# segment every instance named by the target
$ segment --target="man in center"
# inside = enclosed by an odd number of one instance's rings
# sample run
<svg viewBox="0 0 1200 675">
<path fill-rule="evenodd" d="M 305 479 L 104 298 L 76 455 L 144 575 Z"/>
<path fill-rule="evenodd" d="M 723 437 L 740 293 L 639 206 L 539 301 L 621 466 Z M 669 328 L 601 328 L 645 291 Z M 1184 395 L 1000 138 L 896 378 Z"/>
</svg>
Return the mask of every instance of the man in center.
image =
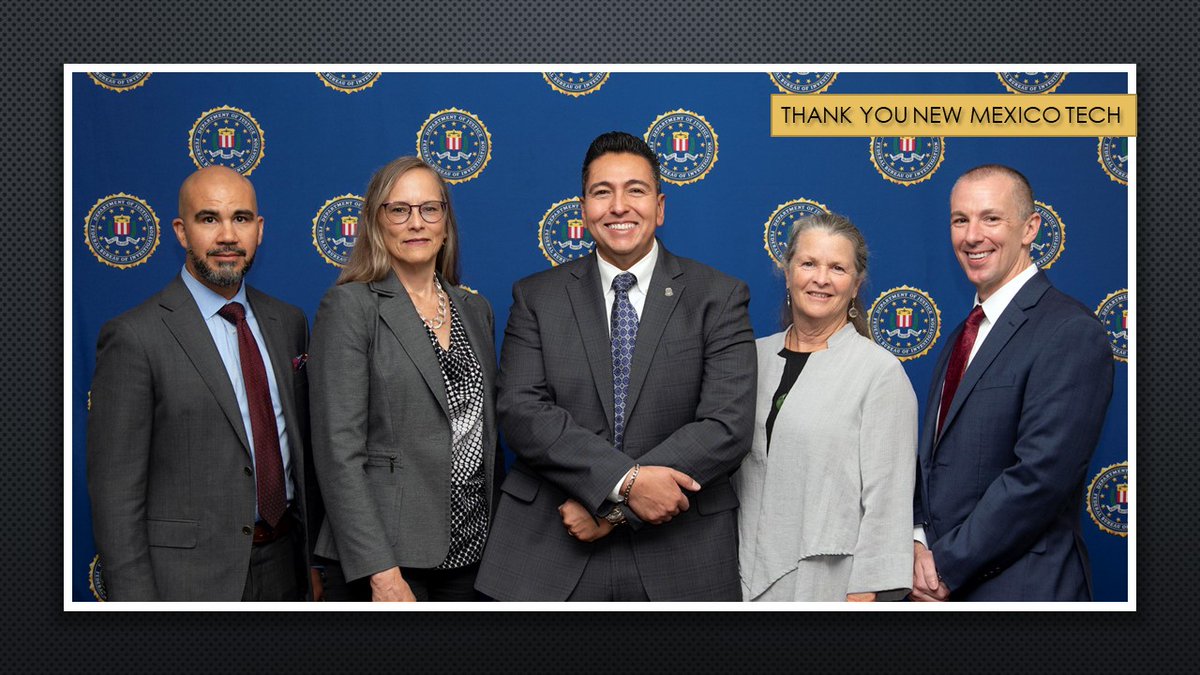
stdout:
<svg viewBox="0 0 1200 675">
<path fill-rule="evenodd" d="M 709 267 L 671 254 L 655 238 L 666 212 L 656 156 L 644 141 L 624 132 L 608 132 L 594 139 L 583 161 L 582 217 L 596 245 L 594 253 L 516 282 L 501 357 L 497 411 L 505 439 L 517 458 L 502 487 L 503 492 L 477 581 L 477 589 L 499 600 L 650 601 L 740 601 L 736 523 L 737 499 L 728 479 L 749 449 L 754 413 L 756 366 L 754 339 L 748 316 L 748 286 Z"/>
</svg>

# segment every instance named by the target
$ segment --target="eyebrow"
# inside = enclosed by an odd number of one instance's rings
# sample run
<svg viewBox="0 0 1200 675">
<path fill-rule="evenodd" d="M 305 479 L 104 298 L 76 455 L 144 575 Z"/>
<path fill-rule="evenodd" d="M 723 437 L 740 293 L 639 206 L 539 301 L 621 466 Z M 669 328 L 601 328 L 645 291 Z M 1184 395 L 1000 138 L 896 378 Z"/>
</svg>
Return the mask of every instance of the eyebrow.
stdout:
<svg viewBox="0 0 1200 675">
<path fill-rule="evenodd" d="M 193 214 L 196 219 L 210 216 L 215 217 L 219 217 L 219 213 L 217 211 L 210 209 L 203 209 Z M 244 209 L 240 209 L 235 211 L 233 215 L 254 218 L 255 214 L 252 210 Z"/>
<path fill-rule="evenodd" d="M 1001 214 L 1004 209 L 990 207 L 989 208 L 983 209 L 978 212 L 981 215 Z M 967 212 L 962 210 L 952 210 L 950 214 L 952 216 L 968 216 Z"/>
<path fill-rule="evenodd" d="M 625 187 L 636 186 L 649 187 L 651 183 L 635 178 L 627 180 L 624 184 Z M 608 181 L 599 181 L 588 186 L 589 191 L 597 187 L 603 186 L 612 187 L 612 183 Z"/>
</svg>

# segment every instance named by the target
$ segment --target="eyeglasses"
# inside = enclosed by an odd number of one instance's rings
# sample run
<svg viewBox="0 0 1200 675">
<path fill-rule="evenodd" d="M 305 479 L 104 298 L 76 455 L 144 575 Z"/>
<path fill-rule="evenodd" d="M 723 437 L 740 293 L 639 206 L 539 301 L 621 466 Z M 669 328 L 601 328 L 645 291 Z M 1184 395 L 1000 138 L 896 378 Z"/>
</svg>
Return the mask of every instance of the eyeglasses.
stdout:
<svg viewBox="0 0 1200 675">
<path fill-rule="evenodd" d="M 441 201 L 429 201 L 418 204 L 412 204 L 400 201 L 394 201 L 381 204 L 381 208 L 388 221 L 397 226 L 408 222 L 414 208 L 418 210 L 422 218 L 426 223 L 433 224 L 440 222 L 444 217 L 446 212 L 447 202 Z"/>
</svg>

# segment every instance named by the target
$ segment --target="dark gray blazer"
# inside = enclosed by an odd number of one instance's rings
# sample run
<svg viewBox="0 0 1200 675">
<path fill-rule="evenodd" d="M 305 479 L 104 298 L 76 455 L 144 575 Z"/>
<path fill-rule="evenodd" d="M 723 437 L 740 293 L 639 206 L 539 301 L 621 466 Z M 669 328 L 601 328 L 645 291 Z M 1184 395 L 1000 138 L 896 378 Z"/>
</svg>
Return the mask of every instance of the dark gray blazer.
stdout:
<svg viewBox="0 0 1200 675">
<path fill-rule="evenodd" d="M 452 436 L 445 385 L 437 357 L 417 311 L 397 277 L 393 273 L 382 281 L 333 286 L 322 300 L 314 324 L 309 369 L 312 382 L 312 415 L 314 460 L 327 514 L 314 552 L 340 561 L 346 580 L 361 578 L 393 567 L 432 568 L 441 563 L 449 552 L 452 455 Z M 484 461 L 489 505 L 493 503 L 496 453 L 494 318 L 489 304 L 483 297 L 443 283 L 446 292 L 457 307 L 469 341 L 483 371 L 484 403 Z"/>
<path fill-rule="evenodd" d="M 255 481 L 251 467 L 251 450 L 231 382 L 193 297 L 178 276 L 157 295 L 105 324 L 100 332 L 88 420 L 87 470 L 95 539 L 109 600 L 240 600 L 248 573 L 256 506 Z M 307 322 L 302 311 L 247 286 L 247 296 L 265 340 L 284 409 L 295 492 L 293 506 L 306 516 L 305 456 L 307 447 L 308 411 L 305 371 L 298 366 L 307 341 Z"/>
<path fill-rule="evenodd" d="M 1086 601 L 1092 598 L 1089 562 L 1081 531 L 1084 479 L 1099 438 L 1113 386 L 1113 359 L 1103 327 L 1089 309 L 1054 288 L 1041 270 L 1022 287 L 994 325 L 965 372 L 944 420 L 942 438 L 934 440 L 941 389 L 950 355 L 962 331 L 962 324 L 948 337 L 935 370 L 920 438 L 914 522 L 924 526 L 937 570 L 951 590 L 950 600 L 1020 601 Z"/>
<path fill-rule="evenodd" d="M 633 547 L 643 584 L 651 600 L 740 600 L 736 521 L 737 498 L 728 479 L 750 448 L 755 402 L 756 352 L 748 315 L 749 291 L 744 283 L 696 262 L 671 255 L 660 243 L 659 256 L 640 320 L 628 390 L 624 453 L 613 447 L 613 394 L 610 335 L 596 257 L 591 255 L 516 282 L 502 354 L 497 405 L 504 436 L 518 458 L 502 487 L 503 494 L 475 587 L 501 600 L 565 600 L 574 588 L 592 552 L 593 544 L 576 541 L 564 529 L 557 507 L 570 496 L 595 513 L 606 512 L 608 492 L 634 463 L 668 466 L 694 477 L 704 488 L 690 497 L 691 509 L 657 527 L 631 521 Z M 631 536 L 620 529 L 608 536 Z"/>
</svg>

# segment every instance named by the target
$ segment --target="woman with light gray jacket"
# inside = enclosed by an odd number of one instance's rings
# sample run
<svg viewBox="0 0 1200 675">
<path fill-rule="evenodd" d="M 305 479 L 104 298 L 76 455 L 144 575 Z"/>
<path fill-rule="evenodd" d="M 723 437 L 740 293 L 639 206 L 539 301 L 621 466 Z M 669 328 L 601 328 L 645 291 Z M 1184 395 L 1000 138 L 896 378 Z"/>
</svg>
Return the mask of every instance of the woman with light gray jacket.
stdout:
<svg viewBox="0 0 1200 675">
<path fill-rule="evenodd" d="M 846 217 L 823 213 L 795 224 L 783 262 L 787 284 L 787 330 L 757 341 L 759 377 L 756 427 L 751 451 L 733 480 L 741 502 L 739 514 L 739 559 L 744 600 L 758 601 L 852 601 L 899 600 L 908 593 L 912 577 L 912 512 L 917 436 L 917 401 L 900 361 L 871 340 L 859 291 L 867 274 L 867 249 L 861 233 Z"/>
</svg>

